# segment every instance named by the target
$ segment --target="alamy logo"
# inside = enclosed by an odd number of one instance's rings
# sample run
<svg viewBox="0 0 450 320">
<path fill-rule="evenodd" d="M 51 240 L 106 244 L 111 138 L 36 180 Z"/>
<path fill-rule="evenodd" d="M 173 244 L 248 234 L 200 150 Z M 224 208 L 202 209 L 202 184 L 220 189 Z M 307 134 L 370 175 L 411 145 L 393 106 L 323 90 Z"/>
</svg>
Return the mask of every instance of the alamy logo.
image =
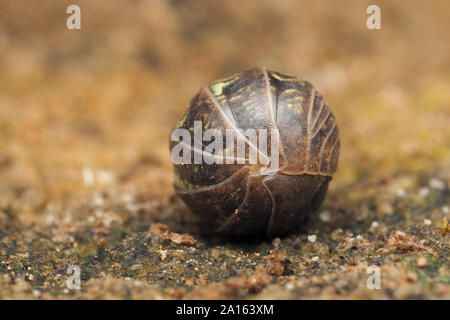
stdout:
<svg viewBox="0 0 450 320">
<path fill-rule="evenodd" d="M 368 278 L 366 284 L 368 289 L 372 290 L 375 289 L 381 289 L 381 272 L 380 267 L 379 267 L 375 265 L 372 265 L 367 268 L 367 274 L 371 274 Z"/>
<path fill-rule="evenodd" d="M 194 121 L 193 135 L 188 129 L 181 128 L 173 130 L 170 141 L 178 143 L 171 149 L 171 158 L 174 164 L 205 164 L 209 165 L 214 164 L 245 164 L 260 165 L 264 167 L 263 171 L 270 172 L 278 171 L 279 165 L 279 157 L 280 135 L 278 129 L 248 129 L 244 132 L 237 129 L 226 129 L 225 136 L 219 129 L 208 129 L 203 133 L 202 121 Z M 268 146 L 270 140 L 270 152 L 268 152 Z M 247 157 L 246 146 L 248 149 L 248 155 Z M 205 142 L 210 144 L 204 146 Z"/>
<path fill-rule="evenodd" d="M 66 271 L 67 275 L 69 275 L 69 277 L 66 282 L 67 288 L 71 290 L 75 290 L 73 289 L 80 290 L 81 288 L 81 278 L 80 267 L 77 265 L 69 265 Z"/>
<path fill-rule="evenodd" d="M 80 30 L 81 28 L 81 10 L 79 6 L 77 5 L 69 5 L 66 10 L 66 13 L 71 15 L 67 18 L 66 23 L 66 25 L 67 29 L 72 30 Z"/>
<path fill-rule="evenodd" d="M 379 6 L 377 5 L 369 5 L 367 8 L 366 13 L 371 15 L 367 18 L 366 23 L 366 25 L 369 30 L 380 30 L 381 28 L 381 11 Z"/>
</svg>

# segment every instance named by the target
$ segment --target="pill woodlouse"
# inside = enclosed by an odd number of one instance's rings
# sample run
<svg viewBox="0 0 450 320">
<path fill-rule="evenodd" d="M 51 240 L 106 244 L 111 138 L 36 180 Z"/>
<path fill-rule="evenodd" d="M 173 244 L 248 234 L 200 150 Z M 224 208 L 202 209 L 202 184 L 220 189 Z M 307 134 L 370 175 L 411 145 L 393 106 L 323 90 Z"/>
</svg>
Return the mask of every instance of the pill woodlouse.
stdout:
<svg viewBox="0 0 450 320">
<path fill-rule="evenodd" d="M 194 132 L 194 122 L 200 123 L 203 131 L 213 128 L 226 136 L 227 129 L 235 129 L 238 133 L 235 143 L 242 138 L 246 144 L 245 157 L 248 161 L 249 154 L 260 146 L 252 143 L 245 134 L 247 129 L 275 129 L 279 135 L 279 147 L 264 154 L 279 154 L 279 165 L 276 170 L 264 171 L 262 165 L 245 163 L 219 164 L 194 163 L 189 161 L 174 164 L 174 186 L 176 193 L 207 226 L 206 230 L 227 235 L 239 236 L 262 235 L 273 236 L 285 233 L 297 225 L 305 222 L 310 213 L 316 210 L 324 200 L 330 180 L 337 167 L 340 145 L 338 129 L 335 118 L 322 97 L 309 82 L 263 68 L 254 68 L 212 83 L 201 89 L 191 101 L 186 112 L 175 128 Z M 200 154 L 205 152 L 205 142 L 190 143 L 189 147 L 192 153 L 189 157 L 193 159 L 195 153 Z M 171 150 L 180 142 L 171 137 Z M 223 143 L 223 155 L 225 155 L 229 146 Z M 273 135 L 269 134 L 267 140 L 273 139 Z M 231 149 L 232 154 L 236 155 L 236 150 Z M 259 156 L 262 150 L 257 150 Z"/>
</svg>

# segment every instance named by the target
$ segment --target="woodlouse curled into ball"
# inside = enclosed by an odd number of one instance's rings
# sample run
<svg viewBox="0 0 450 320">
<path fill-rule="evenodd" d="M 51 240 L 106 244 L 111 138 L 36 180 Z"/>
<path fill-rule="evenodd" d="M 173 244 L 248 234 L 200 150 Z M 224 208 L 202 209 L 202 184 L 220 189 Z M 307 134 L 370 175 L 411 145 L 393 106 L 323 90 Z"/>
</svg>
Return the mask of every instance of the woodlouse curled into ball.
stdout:
<svg viewBox="0 0 450 320">
<path fill-rule="evenodd" d="M 191 101 L 185 114 L 176 127 L 194 133 L 194 128 L 199 122 L 203 132 L 212 128 L 226 136 L 226 130 L 235 129 L 238 135 L 231 146 L 223 142 L 223 152 L 216 156 L 236 156 L 237 145 L 244 140 L 246 146 L 244 163 L 194 163 L 195 154 L 204 154 L 207 146 L 203 141 L 184 141 L 191 153 L 188 160 L 193 160 L 174 164 L 174 186 L 176 193 L 208 226 L 208 230 L 228 235 L 242 236 L 261 235 L 273 236 L 285 233 L 295 226 L 305 221 L 309 214 L 318 208 L 325 198 L 329 182 L 337 167 L 340 145 L 336 120 L 322 97 L 309 82 L 263 68 L 255 68 L 209 84 L 201 89 Z M 246 134 L 247 129 L 264 129 L 272 132 L 267 135 L 269 150 L 262 152 L 256 144 L 251 142 Z M 257 152 L 259 156 L 279 154 L 279 166 L 274 170 L 263 170 L 268 167 L 267 163 L 250 164 L 248 160 L 252 152 Z M 274 133 L 278 133 L 279 145 L 275 148 L 270 142 L 275 138 Z M 171 151 L 181 142 L 171 137 Z"/>
</svg>

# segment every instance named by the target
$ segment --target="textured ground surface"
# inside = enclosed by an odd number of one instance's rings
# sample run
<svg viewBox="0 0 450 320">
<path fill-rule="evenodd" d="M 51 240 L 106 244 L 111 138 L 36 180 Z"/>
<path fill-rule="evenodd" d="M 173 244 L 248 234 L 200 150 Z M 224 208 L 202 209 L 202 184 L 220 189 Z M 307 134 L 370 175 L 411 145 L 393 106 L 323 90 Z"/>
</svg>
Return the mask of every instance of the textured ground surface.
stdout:
<svg viewBox="0 0 450 320">
<path fill-rule="evenodd" d="M 334 1 L 307 2 L 299 1 L 194 1 L 109 1 L 79 1 L 82 11 L 82 31 L 68 31 L 65 27 L 65 5 L 60 1 L 46 1 L 38 6 L 26 0 L 0 3 L 0 299 L 103 298 L 262 298 L 266 299 L 331 298 L 450 298 L 449 231 L 446 222 L 450 217 L 450 43 L 449 34 L 450 8 L 447 1 L 380 1 L 383 30 L 369 31 L 365 26 L 367 2 L 354 0 L 338 7 Z M 340 126 L 342 148 L 339 167 L 324 204 L 308 226 L 280 239 L 232 240 L 201 236 L 186 207 L 174 196 L 167 137 L 195 91 L 212 80 L 258 65 L 309 79 L 326 98 Z M 66 285 L 68 265 L 79 265 L 81 273 L 81 290 L 69 290 Z M 381 267 L 381 290 L 369 290 L 366 285 L 368 265 Z"/>
</svg>

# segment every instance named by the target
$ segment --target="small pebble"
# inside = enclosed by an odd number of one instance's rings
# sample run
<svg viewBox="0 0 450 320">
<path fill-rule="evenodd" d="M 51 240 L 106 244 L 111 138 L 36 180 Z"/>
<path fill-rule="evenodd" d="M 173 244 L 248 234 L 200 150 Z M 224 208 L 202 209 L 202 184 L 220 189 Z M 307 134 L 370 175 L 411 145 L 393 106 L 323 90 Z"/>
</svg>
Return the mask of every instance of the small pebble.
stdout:
<svg viewBox="0 0 450 320">
<path fill-rule="evenodd" d="M 424 198 L 428 196 L 430 191 L 431 190 L 427 187 L 424 187 L 420 189 L 419 192 L 419 196 L 423 197 Z"/>
<path fill-rule="evenodd" d="M 444 181 L 434 178 L 430 180 L 429 185 L 432 189 L 441 190 L 445 190 L 446 185 Z"/>
<path fill-rule="evenodd" d="M 394 209 L 390 203 L 388 202 L 383 202 L 378 205 L 378 209 L 381 213 L 385 214 L 390 215 L 394 213 Z"/>
<path fill-rule="evenodd" d="M 424 219 L 424 224 L 427 225 L 431 225 L 432 223 L 430 219 Z"/>
<path fill-rule="evenodd" d="M 450 213 L 450 207 L 449 206 L 445 206 L 443 207 L 442 208 L 442 212 L 446 214 Z"/>
<path fill-rule="evenodd" d="M 103 206 L 104 204 L 104 199 L 102 197 L 98 196 L 96 196 L 93 200 L 93 204 L 96 206 Z"/>
<path fill-rule="evenodd" d="M 161 261 L 165 261 L 167 257 L 167 250 L 160 250 L 160 257 Z"/>
<path fill-rule="evenodd" d="M 313 243 L 316 242 L 317 238 L 317 235 L 308 235 L 307 237 L 308 241 Z"/>
<path fill-rule="evenodd" d="M 322 222 L 329 222 L 331 219 L 331 215 L 329 211 L 327 210 L 325 210 L 320 213 L 319 217 Z"/>
<path fill-rule="evenodd" d="M 316 262 L 320 260 L 318 256 L 314 256 L 311 260 L 312 262 Z"/>
<path fill-rule="evenodd" d="M 336 241 L 337 240 L 342 239 L 344 233 L 342 229 L 340 228 L 336 229 L 331 235 L 331 238 Z"/>
<path fill-rule="evenodd" d="M 126 193 L 122 195 L 122 201 L 129 204 L 130 202 L 131 204 L 134 200 L 134 199 L 133 195 L 129 193 Z"/>
<path fill-rule="evenodd" d="M 289 282 L 289 283 L 286 284 L 286 289 L 289 291 L 291 291 L 295 289 L 295 285 L 294 284 Z"/>
<path fill-rule="evenodd" d="M 86 186 L 91 186 L 94 184 L 95 180 L 94 173 L 92 169 L 88 167 L 84 167 L 82 170 L 82 175 L 83 181 Z"/>
<path fill-rule="evenodd" d="M 411 282 L 417 282 L 417 277 L 416 273 L 415 273 L 412 271 L 407 271 L 406 275 L 406 279 Z"/>
<path fill-rule="evenodd" d="M 92 168 L 88 167 L 84 167 L 82 170 L 82 178 L 85 185 L 86 186 L 92 186 L 97 182 L 100 184 L 106 185 L 111 184 L 115 182 L 116 178 L 115 174 L 111 171 L 105 169 L 93 170 Z"/>
<path fill-rule="evenodd" d="M 396 195 L 401 198 L 405 196 L 405 192 L 404 189 L 400 188 L 396 190 Z"/>
<path fill-rule="evenodd" d="M 427 266 L 427 261 L 425 257 L 421 256 L 422 257 L 417 258 L 417 266 L 419 267 L 423 267 Z"/>
<path fill-rule="evenodd" d="M 373 221 L 369 230 L 372 231 L 374 231 L 377 227 L 378 229 L 379 223 L 377 221 Z"/>
<path fill-rule="evenodd" d="M 273 239 L 272 243 L 275 248 L 278 248 L 279 247 L 281 243 L 281 239 L 278 237 L 274 239 Z"/>
<path fill-rule="evenodd" d="M 106 185 L 114 183 L 116 179 L 115 174 L 111 171 L 105 169 L 101 169 L 96 172 L 96 180 L 101 184 Z"/>
</svg>

